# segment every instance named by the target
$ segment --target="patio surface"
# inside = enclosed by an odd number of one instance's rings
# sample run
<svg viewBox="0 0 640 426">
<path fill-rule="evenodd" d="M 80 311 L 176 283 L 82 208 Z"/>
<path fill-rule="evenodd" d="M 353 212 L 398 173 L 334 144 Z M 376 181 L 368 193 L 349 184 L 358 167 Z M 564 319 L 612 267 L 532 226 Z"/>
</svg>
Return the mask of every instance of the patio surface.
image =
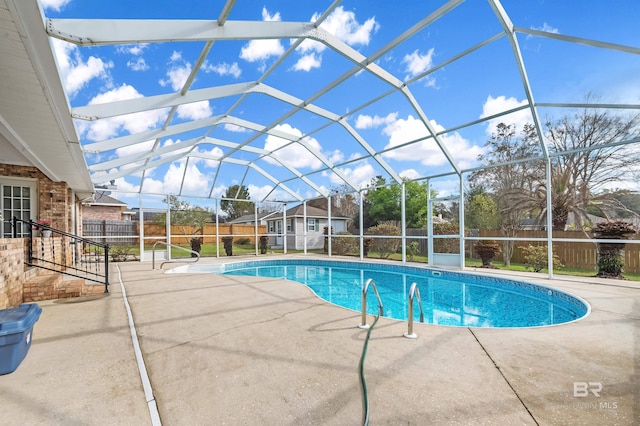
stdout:
<svg viewBox="0 0 640 426">
<path fill-rule="evenodd" d="M 354 425 L 363 423 L 363 400 L 359 376 L 359 363 L 367 331 L 357 328 L 361 314 L 323 302 L 305 286 L 289 281 L 260 278 L 186 274 L 174 275 L 151 270 L 151 263 L 126 262 L 113 265 L 109 296 L 40 302 L 43 312 L 34 329 L 32 347 L 17 371 L 0 377 L 0 410 L 3 424 L 54 424 L 77 425 L 105 424 L 152 425 L 149 407 L 155 406 L 164 425 Z M 407 323 L 381 318 L 372 333 L 365 362 L 371 424 L 496 425 L 640 425 L 640 284 L 632 282 L 558 276 L 551 281 L 539 275 L 489 270 L 490 274 L 509 275 L 568 291 L 586 299 L 592 306 L 592 314 L 578 322 L 545 328 L 517 329 L 474 329 L 415 324 L 416 340 L 403 338 Z M 125 287 L 153 393 L 148 405 L 134 352 L 118 269 Z M 229 261 L 222 259 L 205 259 L 200 263 Z"/>
</svg>

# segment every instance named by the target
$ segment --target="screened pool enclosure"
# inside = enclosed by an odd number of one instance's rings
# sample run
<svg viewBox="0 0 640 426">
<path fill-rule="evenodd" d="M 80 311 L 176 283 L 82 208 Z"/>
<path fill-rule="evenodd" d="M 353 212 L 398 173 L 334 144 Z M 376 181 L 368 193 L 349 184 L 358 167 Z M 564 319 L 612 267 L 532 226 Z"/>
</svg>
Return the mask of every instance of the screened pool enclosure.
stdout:
<svg viewBox="0 0 640 426">
<path fill-rule="evenodd" d="M 7 1 L 28 29 L 46 31 L 69 108 L 58 113 L 70 115 L 95 191 L 111 194 L 139 211 L 140 229 L 134 244 L 143 252 L 157 240 L 188 247 L 191 238 L 216 247 L 209 255 L 225 255 L 218 239 L 230 235 L 246 244 L 248 253 L 311 252 L 424 262 L 434 266 L 465 267 L 479 258 L 475 244 L 491 240 L 498 247 L 495 262 L 533 264 L 531 247 L 544 247 L 542 271 L 554 271 L 548 265 L 595 271 L 600 242 L 625 244 L 625 272 L 640 272 L 640 250 L 635 232 L 604 236 L 594 230 L 603 222 L 624 222 L 635 228 L 640 210 L 638 187 L 640 88 L 640 35 L 638 6 L 629 1 L 577 8 L 571 1 L 526 5 L 514 0 L 407 2 L 402 3 L 345 1 L 259 3 L 198 1 L 188 5 L 119 9 L 119 2 L 72 2 L 66 6 L 41 8 L 39 21 L 32 1 Z"/>
</svg>

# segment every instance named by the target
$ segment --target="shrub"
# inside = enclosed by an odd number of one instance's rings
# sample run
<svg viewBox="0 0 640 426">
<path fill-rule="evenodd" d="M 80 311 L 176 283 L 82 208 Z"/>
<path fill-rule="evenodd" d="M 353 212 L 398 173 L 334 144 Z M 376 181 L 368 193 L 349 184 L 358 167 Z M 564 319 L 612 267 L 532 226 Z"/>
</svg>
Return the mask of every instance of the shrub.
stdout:
<svg viewBox="0 0 640 426">
<path fill-rule="evenodd" d="M 534 272 L 539 272 L 543 269 L 548 268 L 548 250 L 546 245 L 538 246 L 529 245 L 528 247 L 522 249 L 523 251 L 525 262 L 527 269 L 533 269 Z M 564 267 L 557 255 L 553 252 L 553 261 L 554 269 Z"/>
<path fill-rule="evenodd" d="M 459 253 L 459 238 L 438 238 L 433 240 L 433 244 L 434 252 L 439 253 Z M 459 224 L 454 222 L 444 222 L 433 225 L 433 231 L 434 235 L 454 235 L 459 234 Z"/>
<path fill-rule="evenodd" d="M 622 278 L 622 270 L 624 263 L 622 252 L 625 245 L 624 243 L 601 243 L 597 243 L 598 251 L 598 262 L 597 260 L 598 271 L 597 276 Z M 621 240 L 628 239 L 636 232 L 635 228 L 632 223 L 621 221 L 611 221 L 609 222 L 603 222 L 596 225 L 593 230 L 595 237 L 599 239 L 617 239 Z"/>
<path fill-rule="evenodd" d="M 413 241 L 408 245 L 406 249 L 407 255 L 410 261 L 413 261 L 415 256 L 419 253 L 419 244 L 417 241 Z"/>
<path fill-rule="evenodd" d="M 496 256 L 500 251 L 499 245 L 496 241 L 490 240 L 481 240 L 476 243 L 474 247 L 476 252 L 480 258 L 482 262 L 482 267 L 489 268 L 494 266 L 490 263 L 494 260 Z"/>
<path fill-rule="evenodd" d="M 125 246 L 114 246 L 109 248 L 109 254 L 114 262 L 122 261 L 126 261 L 131 249 L 131 247 Z"/>
<path fill-rule="evenodd" d="M 396 253 L 401 242 L 401 239 L 397 238 L 373 238 L 371 250 L 378 252 L 380 258 L 388 258 L 391 254 Z M 384 222 L 368 229 L 367 234 L 371 235 L 388 236 L 400 236 L 401 232 L 400 228 L 390 223 Z"/>
<path fill-rule="evenodd" d="M 345 255 L 354 252 L 358 250 L 358 239 L 351 237 L 346 237 L 347 235 L 351 236 L 352 234 L 347 231 L 340 231 L 334 236 L 332 236 L 332 253 L 338 255 Z"/>
<path fill-rule="evenodd" d="M 236 245 L 247 245 L 251 243 L 251 242 L 250 238 L 246 237 L 239 237 L 235 242 Z"/>
</svg>

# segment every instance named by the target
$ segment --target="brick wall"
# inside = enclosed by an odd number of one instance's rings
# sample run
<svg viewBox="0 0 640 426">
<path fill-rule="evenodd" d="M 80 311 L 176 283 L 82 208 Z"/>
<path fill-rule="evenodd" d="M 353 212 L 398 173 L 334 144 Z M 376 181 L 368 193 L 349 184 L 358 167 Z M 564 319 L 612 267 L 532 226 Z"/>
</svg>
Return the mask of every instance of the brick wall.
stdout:
<svg viewBox="0 0 640 426">
<path fill-rule="evenodd" d="M 0 309 L 10 308 L 19 306 L 23 299 L 24 263 L 25 252 L 24 243 L 25 239 L 0 239 L 0 253 L 3 253 L 0 257 Z"/>
<path fill-rule="evenodd" d="M 123 208 L 115 206 L 88 205 L 83 207 L 83 219 L 100 220 L 111 220 L 120 221 L 124 220 L 122 214 Z"/>
<path fill-rule="evenodd" d="M 52 227 L 68 232 L 73 232 L 72 227 L 72 216 L 73 198 L 72 191 L 65 182 L 53 182 L 36 167 L 4 164 L 0 164 L 0 176 L 36 179 L 38 184 L 38 216 L 31 219 L 46 219 L 52 221 Z"/>
</svg>

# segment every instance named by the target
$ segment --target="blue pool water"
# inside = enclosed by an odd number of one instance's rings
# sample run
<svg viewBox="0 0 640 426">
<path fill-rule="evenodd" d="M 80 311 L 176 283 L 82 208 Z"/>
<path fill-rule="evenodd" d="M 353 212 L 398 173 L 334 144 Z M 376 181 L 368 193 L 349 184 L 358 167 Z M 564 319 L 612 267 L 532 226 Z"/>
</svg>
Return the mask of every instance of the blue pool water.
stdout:
<svg viewBox="0 0 640 426">
<path fill-rule="evenodd" d="M 216 273 L 240 276 L 253 276 L 288 279 L 308 286 L 321 298 L 331 303 L 350 309 L 361 311 L 362 285 L 370 278 L 374 280 L 383 304 L 384 316 L 405 321 L 408 316 L 408 293 L 412 283 L 416 282 L 421 295 L 425 322 L 440 325 L 474 327 L 525 327 L 546 326 L 574 321 L 589 313 L 589 306 L 579 298 L 555 289 L 520 281 L 448 271 L 436 271 L 424 268 L 400 265 L 297 259 L 268 261 L 251 261 L 214 265 L 191 265 L 175 268 L 172 272 L 191 272 Z M 371 287 L 368 293 L 367 312 L 374 315 L 378 313 L 378 302 Z M 419 321 L 419 310 L 416 302 L 414 311 L 415 321 Z"/>
</svg>

